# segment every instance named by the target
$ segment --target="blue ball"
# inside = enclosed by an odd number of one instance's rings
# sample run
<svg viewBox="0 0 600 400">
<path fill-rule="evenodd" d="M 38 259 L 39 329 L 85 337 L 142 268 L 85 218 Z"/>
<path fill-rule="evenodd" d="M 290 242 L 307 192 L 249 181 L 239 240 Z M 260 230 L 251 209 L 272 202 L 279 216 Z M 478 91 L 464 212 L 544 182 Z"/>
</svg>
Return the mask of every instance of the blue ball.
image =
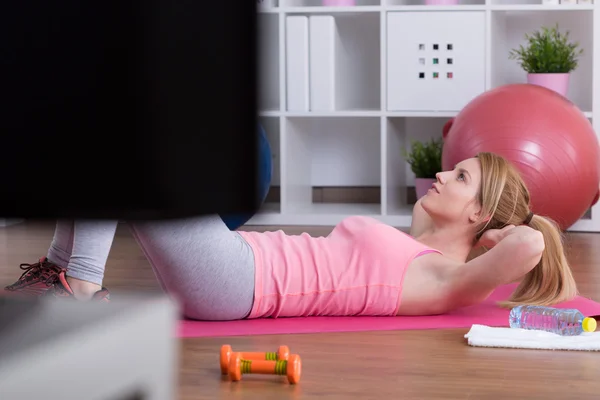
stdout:
<svg viewBox="0 0 600 400">
<path fill-rule="evenodd" d="M 258 125 L 259 143 L 259 161 L 258 178 L 260 202 L 262 204 L 265 200 L 270 188 L 272 176 L 272 152 L 266 133 L 261 125 Z M 253 214 L 234 214 L 232 215 L 221 215 L 221 218 L 230 230 L 236 230 L 252 218 Z"/>
</svg>

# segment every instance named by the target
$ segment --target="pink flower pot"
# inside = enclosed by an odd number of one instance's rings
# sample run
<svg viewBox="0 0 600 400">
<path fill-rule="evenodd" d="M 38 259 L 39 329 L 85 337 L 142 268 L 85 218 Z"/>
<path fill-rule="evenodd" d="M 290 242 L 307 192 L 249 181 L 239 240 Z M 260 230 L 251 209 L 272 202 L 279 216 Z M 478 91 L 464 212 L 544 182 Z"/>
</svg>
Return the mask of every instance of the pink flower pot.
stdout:
<svg viewBox="0 0 600 400">
<path fill-rule="evenodd" d="M 459 4 L 459 0 L 425 0 L 425 4 L 428 5 L 457 5 Z"/>
<path fill-rule="evenodd" d="M 565 97 L 567 97 L 567 94 L 569 85 L 569 81 L 570 73 L 531 73 L 527 75 L 527 83 L 542 86 L 554 91 L 560 94 Z"/>
<path fill-rule="evenodd" d="M 419 199 L 424 196 L 427 192 L 432 186 L 432 185 L 436 180 L 437 179 L 421 178 L 416 178 L 415 181 L 415 187 L 417 199 Z"/>
<path fill-rule="evenodd" d="M 355 6 L 357 1 L 353 0 L 323 0 L 323 6 Z"/>
</svg>

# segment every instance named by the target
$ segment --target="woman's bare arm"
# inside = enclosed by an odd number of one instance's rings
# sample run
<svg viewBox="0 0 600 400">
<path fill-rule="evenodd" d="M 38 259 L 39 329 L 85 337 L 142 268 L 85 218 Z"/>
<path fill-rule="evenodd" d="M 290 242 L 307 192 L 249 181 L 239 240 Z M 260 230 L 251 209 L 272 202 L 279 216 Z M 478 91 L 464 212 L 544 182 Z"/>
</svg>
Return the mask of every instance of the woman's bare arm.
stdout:
<svg viewBox="0 0 600 400">
<path fill-rule="evenodd" d="M 490 250 L 484 254 L 466 262 L 457 262 L 442 255 L 433 253 L 415 259 L 406 271 L 403 286 L 398 315 L 421 315 L 442 314 L 457 308 L 475 304 L 484 300 L 499 286 L 513 282 L 521 278 L 539 263 L 544 247 L 544 241 L 541 233 L 528 227 L 517 227 L 504 232 L 502 239 Z"/>
<path fill-rule="evenodd" d="M 540 260 L 545 247 L 544 239 L 542 233 L 525 226 L 519 226 L 510 230 L 500 242 L 489 251 L 482 255 L 465 263 L 455 265 L 448 268 L 444 271 L 440 271 L 440 277 L 443 281 L 444 293 L 447 300 L 447 308 L 452 309 L 478 303 L 484 300 L 499 286 L 513 282 L 521 278 L 538 264 Z"/>
</svg>

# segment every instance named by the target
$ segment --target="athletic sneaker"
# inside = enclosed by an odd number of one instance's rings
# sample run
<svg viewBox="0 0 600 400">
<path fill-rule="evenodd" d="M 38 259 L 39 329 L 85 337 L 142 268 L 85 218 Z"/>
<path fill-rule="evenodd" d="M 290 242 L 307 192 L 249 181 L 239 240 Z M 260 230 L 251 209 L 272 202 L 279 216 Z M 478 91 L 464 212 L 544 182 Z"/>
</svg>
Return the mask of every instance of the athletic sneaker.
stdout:
<svg viewBox="0 0 600 400">
<path fill-rule="evenodd" d="M 74 294 L 66 278 L 66 271 L 63 270 L 54 276 L 51 288 L 44 293 L 43 296 L 50 296 L 58 298 L 72 299 L 75 300 Z M 93 296 L 91 300 L 94 301 L 106 302 L 110 302 L 110 295 L 109 290 L 103 287 L 96 292 Z"/>
<path fill-rule="evenodd" d="M 43 294 L 47 291 L 52 288 L 55 278 L 60 272 L 64 271 L 64 269 L 57 265 L 49 261 L 46 257 L 41 257 L 37 263 L 33 264 L 21 264 L 20 268 L 25 271 L 16 282 L 5 287 L 5 290 L 11 292 L 19 292 L 20 294 L 34 296 L 39 296 Z"/>
</svg>

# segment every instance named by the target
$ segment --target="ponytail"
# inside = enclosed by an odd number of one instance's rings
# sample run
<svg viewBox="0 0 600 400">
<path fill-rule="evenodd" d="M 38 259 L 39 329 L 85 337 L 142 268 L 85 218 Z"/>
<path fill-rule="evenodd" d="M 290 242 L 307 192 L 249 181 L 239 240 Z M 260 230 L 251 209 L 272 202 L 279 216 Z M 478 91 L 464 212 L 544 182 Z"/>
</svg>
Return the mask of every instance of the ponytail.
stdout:
<svg viewBox="0 0 600 400">
<path fill-rule="evenodd" d="M 551 219 L 535 214 L 528 225 L 532 228 L 541 232 L 544 238 L 545 246 L 540 262 L 529 272 L 525 275 L 516 289 L 508 300 L 499 304 L 504 307 L 510 308 L 520 305 L 536 305 L 549 306 L 573 299 L 577 294 L 577 287 L 567 260 L 564 251 L 562 234 L 556 223 Z"/>
</svg>

